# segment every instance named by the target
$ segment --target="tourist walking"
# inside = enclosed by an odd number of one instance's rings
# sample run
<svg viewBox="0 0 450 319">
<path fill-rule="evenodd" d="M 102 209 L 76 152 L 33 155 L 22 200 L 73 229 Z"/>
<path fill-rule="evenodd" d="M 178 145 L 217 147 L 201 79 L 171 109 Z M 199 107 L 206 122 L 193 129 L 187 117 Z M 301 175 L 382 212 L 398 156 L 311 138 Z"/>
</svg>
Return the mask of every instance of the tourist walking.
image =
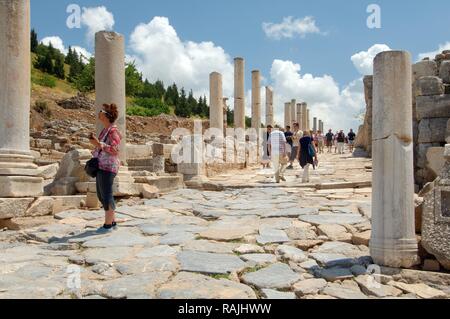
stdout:
<svg viewBox="0 0 450 319">
<path fill-rule="evenodd" d="M 290 156 L 290 165 L 286 168 L 289 169 L 294 169 L 293 165 L 296 159 L 298 159 L 298 155 L 297 157 L 299 146 L 299 142 L 302 137 L 303 137 L 303 133 L 300 129 L 299 127 L 299 123 L 294 123 L 294 131 L 292 137 L 292 141 L 293 145 L 292 150 Z"/>
<path fill-rule="evenodd" d="M 356 135 L 353 130 L 354 129 L 350 129 L 350 132 L 348 134 L 348 143 L 350 151 L 350 153 L 353 153 L 354 149 L 355 142 L 356 138 Z"/>
<path fill-rule="evenodd" d="M 326 135 L 326 143 L 328 151 L 328 153 L 332 153 L 332 149 L 334 138 L 334 133 L 333 135 L 331 128 L 328 133 Z"/>
<path fill-rule="evenodd" d="M 287 143 L 286 150 L 288 158 L 290 158 L 292 153 L 293 143 L 293 138 L 292 140 L 293 134 L 293 133 L 290 126 L 288 126 L 287 125 L 286 130 L 284 133 Z"/>
<path fill-rule="evenodd" d="M 97 196 L 105 211 L 105 222 L 103 226 L 99 231 L 109 230 L 117 226 L 115 219 L 115 211 L 116 207 L 113 195 L 113 186 L 114 180 L 119 170 L 121 163 L 119 156 L 119 147 L 121 143 L 121 135 L 115 123 L 118 118 L 118 110 L 116 104 L 104 104 L 102 109 L 99 113 L 98 118 L 103 127 L 98 139 L 93 132 L 90 137 L 90 143 L 96 147 L 93 153 L 93 157 L 98 159 L 98 169 L 96 177 L 96 182 Z"/>
<path fill-rule="evenodd" d="M 275 128 L 270 135 L 268 142 L 269 147 L 269 151 L 271 155 L 271 159 L 273 166 L 276 183 L 280 183 L 280 180 L 286 181 L 284 174 L 288 161 L 287 152 L 287 148 L 288 144 L 284 133 L 277 128 Z"/>
<path fill-rule="evenodd" d="M 322 131 L 318 131 L 317 136 L 318 146 L 318 150 L 320 154 L 323 154 L 324 152 L 325 138 Z"/>
<path fill-rule="evenodd" d="M 263 169 L 268 168 L 270 168 L 270 152 L 269 148 L 268 141 L 272 132 L 273 128 L 271 125 L 268 125 L 265 139 L 263 141 L 263 150 L 262 163 Z"/>
<path fill-rule="evenodd" d="M 338 152 L 340 155 L 344 154 L 345 141 L 346 137 L 344 131 L 342 130 L 336 135 L 336 139 Z"/>
<path fill-rule="evenodd" d="M 299 158 L 300 164 L 303 169 L 303 173 L 302 182 L 305 183 L 310 183 L 310 178 L 309 171 L 311 164 L 315 170 L 315 168 L 318 161 L 317 155 L 317 151 L 315 147 L 309 131 L 305 131 L 302 138 L 300 139 Z"/>
</svg>

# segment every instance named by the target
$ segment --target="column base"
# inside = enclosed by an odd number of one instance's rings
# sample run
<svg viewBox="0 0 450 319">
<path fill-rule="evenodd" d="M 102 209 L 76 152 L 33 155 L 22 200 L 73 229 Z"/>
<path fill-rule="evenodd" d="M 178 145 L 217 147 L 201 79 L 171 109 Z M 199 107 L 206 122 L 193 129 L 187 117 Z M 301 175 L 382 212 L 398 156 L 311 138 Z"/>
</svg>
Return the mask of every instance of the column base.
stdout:
<svg viewBox="0 0 450 319">
<path fill-rule="evenodd" d="M 371 256 L 375 264 L 395 268 L 411 268 L 419 264 L 420 264 L 420 258 L 418 254 L 418 243 L 416 239 L 392 240 L 386 240 L 374 239 L 372 238 L 370 242 L 370 248 Z"/>
<path fill-rule="evenodd" d="M 0 198 L 9 198 L 32 197 L 37 197 L 43 195 L 43 178 L 38 177 L 24 176 L 0 176 Z"/>
</svg>

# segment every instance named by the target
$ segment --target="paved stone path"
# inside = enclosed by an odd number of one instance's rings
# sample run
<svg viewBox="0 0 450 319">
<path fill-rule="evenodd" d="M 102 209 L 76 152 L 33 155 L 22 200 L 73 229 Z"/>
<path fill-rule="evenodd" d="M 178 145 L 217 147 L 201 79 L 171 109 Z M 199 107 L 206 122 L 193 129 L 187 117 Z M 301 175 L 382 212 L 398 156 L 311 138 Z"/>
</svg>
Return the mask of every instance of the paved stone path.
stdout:
<svg viewBox="0 0 450 319">
<path fill-rule="evenodd" d="M 370 160 L 334 155 L 325 155 L 319 168 L 312 173 L 311 184 L 304 185 L 296 176 L 302 171 L 298 168 L 287 172 L 287 182 L 276 185 L 270 174 L 257 168 L 228 173 L 211 179 L 211 184 L 224 191 L 219 192 L 183 189 L 169 193 L 158 199 L 125 203 L 118 210 L 119 228 L 108 234 L 100 235 L 94 231 L 103 223 L 103 212 L 74 210 L 57 214 L 54 219 L 44 219 L 42 224 L 17 231 L 0 231 L 0 298 L 248 298 L 292 299 L 357 298 L 450 298 L 450 275 L 388 269 L 375 278 L 367 275 L 367 268 L 372 262 L 369 254 L 371 190 Z"/>
</svg>

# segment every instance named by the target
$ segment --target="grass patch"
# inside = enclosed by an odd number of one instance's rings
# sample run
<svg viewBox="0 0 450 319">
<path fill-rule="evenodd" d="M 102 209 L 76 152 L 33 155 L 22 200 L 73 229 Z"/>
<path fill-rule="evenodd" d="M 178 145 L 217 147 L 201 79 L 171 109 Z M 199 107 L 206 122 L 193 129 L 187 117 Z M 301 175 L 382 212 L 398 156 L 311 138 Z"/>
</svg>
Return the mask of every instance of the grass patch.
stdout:
<svg viewBox="0 0 450 319">
<path fill-rule="evenodd" d="M 34 110 L 42 115 L 47 118 L 50 118 L 52 114 L 51 115 L 51 111 L 48 106 L 47 102 L 43 101 L 36 101 L 34 106 Z"/>
<path fill-rule="evenodd" d="M 217 280 L 224 279 L 230 280 L 230 274 L 212 274 L 214 275 L 210 275 L 210 277 Z"/>
</svg>

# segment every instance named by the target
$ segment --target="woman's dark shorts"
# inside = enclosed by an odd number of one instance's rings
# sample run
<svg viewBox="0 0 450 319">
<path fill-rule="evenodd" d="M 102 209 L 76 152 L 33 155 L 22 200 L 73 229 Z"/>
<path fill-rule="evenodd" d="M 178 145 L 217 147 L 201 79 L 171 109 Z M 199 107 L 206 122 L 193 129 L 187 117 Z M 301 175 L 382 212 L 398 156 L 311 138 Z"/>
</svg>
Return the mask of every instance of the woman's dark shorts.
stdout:
<svg viewBox="0 0 450 319">
<path fill-rule="evenodd" d="M 96 179 L 96 183 L 97 195 L 99 200 L 102 204 L 105 211 L 114 210 L 116 209 L 115 201 L 113 195 L 113 185 L 116 174 L 114 173 L 102 170 L 99 170 Z"/>
</svg>

